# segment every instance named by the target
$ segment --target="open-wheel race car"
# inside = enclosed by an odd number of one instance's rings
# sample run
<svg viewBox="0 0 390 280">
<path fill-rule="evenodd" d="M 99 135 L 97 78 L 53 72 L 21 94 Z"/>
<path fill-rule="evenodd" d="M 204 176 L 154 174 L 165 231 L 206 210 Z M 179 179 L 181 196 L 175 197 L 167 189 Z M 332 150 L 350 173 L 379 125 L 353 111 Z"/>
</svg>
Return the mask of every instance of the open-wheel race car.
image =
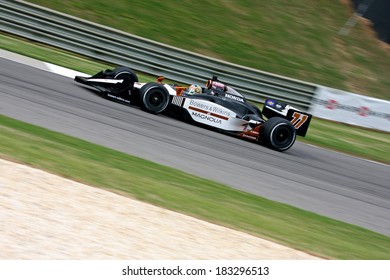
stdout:
<svg viewBox="0 0 390 280">
<path fill-rule="evenodd" d="M 260 143 L 275 150 L 282 151 L 288 150 L 294 144 L 297 135 L 305 136 L 312 116 L 291 106 L 272 99 L 267 99 L 262 110 L 246 100 L 242 94 L 218 80 L 216 76 L 206 82 L 204 87 L 197 85 L 183 86 L 163 83 L 164 77 L 158 77 L 156 82 L 140 83 L 134 71 L 126 67 L 118 67 L 114 69 L 102 71 L 90 77 L 75 76 L 75 81 L 93 87 L 99 91 L 104 97 L 125 103 L 134 105 L 149 113 L 158 114 L 162 113 L 176 117 L 185 121 L 207 126 L 241 138 Z"/>
</svg>

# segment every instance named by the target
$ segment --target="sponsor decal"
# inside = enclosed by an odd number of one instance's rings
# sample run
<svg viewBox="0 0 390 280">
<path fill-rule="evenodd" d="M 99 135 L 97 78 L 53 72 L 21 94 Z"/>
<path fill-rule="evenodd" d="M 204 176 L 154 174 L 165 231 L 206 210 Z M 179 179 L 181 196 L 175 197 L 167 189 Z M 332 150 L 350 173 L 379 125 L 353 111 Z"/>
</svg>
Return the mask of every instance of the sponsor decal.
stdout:
<svg viewBox="0 0 390 280">
<path fill-rule="evenodd" d="M 208 111 L 209 109 L 209 105 L 208 105 L 204 103 L 198 102 L 195 100 L 191 99 L 190 102 L 190 104 L 188 105 L 194 106 L 200 109 L 203 109 Z"/>
<path fill-rule="evenodd" d="M 373 98 L 353 93 L 326 87 L 318 86 L 316 90 L 310 106 L 309 113 L 317 117 L 323 118 L 359 126 L 372 128 L 390 132 L 390 101 Z"/>
<path fill-rule="evenodd" d="M 275 102 L 272 100 L 267 100 L 267 105 L 272 106 L 274 106 Z"/>
<path fill-rule="evenodd" d="M 327 100 L 315 98 L 313 98 L 312 103 L 315 104 L 321 105 L 328 109 L 333 110 L 338 110 L 350 112 L 355 113 L 360 116 L 364 116 L 365 117 L 370 116 L 374 116 L 379 118 L 390 119 L 390 114 L 387 114 L 383 112 L 377 112 L 370 109 L 369 107 L 365 106 L 359 106 L 361 107 L 351 105 L 341 104 L 335 100 L 331 99 Z"/>
<path fill-rule="evenodd" d="M 304 114 L 296 112 L 294 112 L 292 116 L 294 118 L 291 121 L 291 122 L 295 128 L 295 129 L 299 129 L 308 119 L 308 116 Z"/>
<path fill-rule="evenodd" d="M 367 117 L 369 114 L 370 113 L 370 109 L 369 108 L 365 106 L 361 106 L 359 109 L 359 113 L 358 114 L 363 117 Z"/>
<path fill-rule="evenodd" d="M 215 117 L 219 119 L 227 120 L 230 118 L 220 115 L 204 110 L 199 109 L 195 107 L 190 106 L 189 109 L 195 111 L 199 112 L 200 113 L 205 114 L 210 116 Z"/>
<path fill-rule="evenodd" d="M 232 99 L 240 102 L 244 102 L 244 99 L 238 96 L 233 95 L 229 94 L 226 93 L 225 96 L 226 97 L 230 99 Z"/>
<path fill-rule="evenodd" d="M 207 120 L 207 121 L 217 124 L 222 124 L 222 120 L 216 117 L 206 114 L 198 112 L 192 112 L 192 116 L 196 117 L 194 118 L 199 118 L 203 120 Z"/>
<path fill-rule="evenodd" d="M 108 97 L 121 101 L 126 103 L 130 103 L 130 101 L 121 97 L 110 94 L 107 94 Z"/>
<path fill-rule="evenodd" d="M 198 102 L 195 100 L 191 100 L 189 104 L 190 105 L 188 109 L 189 109 L 213 116 L 224 120 L 228 120 L 230 116 L 230 112 L 221 107 L 212 106 L 205 103 Z"/>
<path fill-rule="evenodd" d="M 246 134 L 242 134 L 242 137 L 245 138 L 253 140 L 257 140 L 257 137 Z"/>
<path fill-rule="evenodd" d="M 239 135 L 240 137 L 245 138 L 252 140 L 257 141 L 259 137 L 259 133 L 261 125 L 257 125 L 255 128 L 245 131 Z M 243 128 L 246 129 L 248 128 Z"/>
<path fill-rule="evenodd" d="M 281 104 L 279 103 L 275 100 L 267 99 L 265 105 L 269 108 L 271 109 L 274 108 L 279 111 L 282 111 L 286 106 L 285 104 Z"/>
<path fill-rule="evenodd" d="M 337 109 L 338 103 L 336 100 L 330 99 L 328 101 L 327 99 L 326 108 L 332 110 Z"/>
</svg>

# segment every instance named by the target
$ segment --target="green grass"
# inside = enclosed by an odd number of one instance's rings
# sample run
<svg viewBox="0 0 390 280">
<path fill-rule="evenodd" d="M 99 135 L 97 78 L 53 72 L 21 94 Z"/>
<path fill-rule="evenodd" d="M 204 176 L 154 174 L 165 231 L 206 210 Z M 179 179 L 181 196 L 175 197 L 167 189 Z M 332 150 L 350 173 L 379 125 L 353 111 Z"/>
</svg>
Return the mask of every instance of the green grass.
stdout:
<svg viewBox="0 0 390 280">
<path fill-rule="evenodd" d="M 89 74 L 94 74 L 102 70 L 114 67 L 111 64 L 94 60 L 62 50 L 54 48 L 41 44 L 0 32 L 0 47 L 5 50 L 24 55 L 42 61 L 52 63 L 57 65 Z M 145 75 L 141 73 L 137 73 L 141 81 L 146 81 L 151 79 L 150 75 Z"/>
<path fill-rule="evenodd" d="M 198 1 L 154 0 L 118 0 L 110 3 L 105 0 L 30 0 L 30 2 L 45 6 L 50 8 L 160 42 L 238 64 L 301 80 L 384 99 L 390 100 L 390 78 L 390 47 L 376 39 L 371 28 L 361 19 L 348 36 L 342 36 L 337 33 L 354 11 L 344 1 L 334 0 L 303 0 L 299 1 L 271 0 L 258 1 L 248 0 L 202 0 Z"/>
<path fill-rule="evenodd" d="M 359 227 L 334 220 L 284 204 L 275 202 L 250 194 L 233 189 L 215 182 L 190 175 L 183 172 L 113 150 L 5 117 L 0 115 L 0 158 L 11 159 L 79 181 L 126 195 L 166 208 L 218 224 L 250 233 L 322 257 L 334 259 L 390 259 L 390 238 Z"/>
<path fill-rule="evenodd" d="M 316 118 L 315 117 L 310 125 L 308 133 L 305 138 L 300 137 L 298 140 L 302 142 L 334 150 L 348 154 L 388 164 L 390 164 L 390 133 L 381 132 L 333 122 Z"/>
</svg>

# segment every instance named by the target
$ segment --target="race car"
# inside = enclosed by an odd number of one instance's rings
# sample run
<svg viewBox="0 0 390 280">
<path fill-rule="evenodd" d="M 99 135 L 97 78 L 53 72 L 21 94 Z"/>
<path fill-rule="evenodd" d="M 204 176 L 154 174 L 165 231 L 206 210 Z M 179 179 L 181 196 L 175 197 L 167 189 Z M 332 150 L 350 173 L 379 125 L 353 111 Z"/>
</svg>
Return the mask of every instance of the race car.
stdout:
<svg viewBox="0 0 390 280">
<path fill-rule="evenodd" d="M 312 116 L 287 104 L 271 99 L 267 99 L 262 110 L 250 102 L 241 94 L 214 76 L 206 82 L 204 87 L 195 84 L 188 86 L 181 86 L 174 83 L 170 84 L 164 83 L 164 77 L 157 77 L 156 82 L 140 83 L 135 72 L 129 68 L 121 66 L 112 70 L 108 69 L 89 77 L 76 76 L 75 81 L 95 88 L 106 98 L 137 106 L 147 112 L 154 114 L 166 114 L 182 120 L 215 129 L 222 132 L 259 143 L 278 151 L 285 151 L 292 147 L 297 135 L 305 136 L 309 126 Z"/>
</svg>

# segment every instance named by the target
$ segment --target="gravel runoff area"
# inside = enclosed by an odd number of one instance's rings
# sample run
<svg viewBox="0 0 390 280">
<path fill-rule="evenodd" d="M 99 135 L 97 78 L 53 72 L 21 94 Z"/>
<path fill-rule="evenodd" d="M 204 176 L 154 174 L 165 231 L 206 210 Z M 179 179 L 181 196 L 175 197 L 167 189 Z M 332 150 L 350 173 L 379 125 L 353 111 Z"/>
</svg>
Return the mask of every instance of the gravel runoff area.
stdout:
<svg viewBox="0 0 390 280">
<path fill-rule="evenodd" d="M 30 167 L 0 159 L 0 259 L 76 259 L 114 259 L 183 260 L 190 259 L 199 260 L 222 259 L 230 260 L 241 259 L 265 259 L 280 260 L 317 259 L 316 257 L 251 235 L 206 222 L 94 187 L 85 185 Z"/>
</svg>

